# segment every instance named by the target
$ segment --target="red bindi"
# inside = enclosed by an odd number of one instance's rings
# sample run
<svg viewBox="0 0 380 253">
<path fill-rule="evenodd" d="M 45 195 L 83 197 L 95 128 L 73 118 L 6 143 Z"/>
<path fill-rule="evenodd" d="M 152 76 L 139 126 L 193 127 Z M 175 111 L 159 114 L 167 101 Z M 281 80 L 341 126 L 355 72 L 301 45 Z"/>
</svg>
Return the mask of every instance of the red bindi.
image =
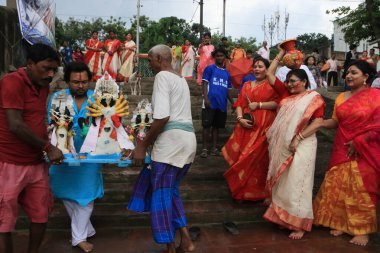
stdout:
<svg viewBox="0 0 380 253">
<path fill-rule="evenodd" d="M 82 73 L 79 73 L 79 81 L 82 81 Z"/>
</svg>

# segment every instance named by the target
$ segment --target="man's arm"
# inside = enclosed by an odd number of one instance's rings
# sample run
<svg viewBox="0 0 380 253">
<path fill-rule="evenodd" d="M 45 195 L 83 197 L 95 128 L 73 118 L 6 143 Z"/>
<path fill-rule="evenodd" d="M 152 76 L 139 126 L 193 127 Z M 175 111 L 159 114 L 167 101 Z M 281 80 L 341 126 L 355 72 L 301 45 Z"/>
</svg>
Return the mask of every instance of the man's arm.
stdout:
<svg viewBox="0 0 380 253">
<path fill-rule="evenodd" d="M 204 80 L 202 80 L 203 90 L 203 92 L 202 93 L 205 105 L 206 108 L 210 108 L 211 105 L 208 97 L 208 82 Z"/>
<path fill-rule="evenodd" d="M 34 147 L 37 149 L 42 151 L 46 147 L 47 141 L 39 137 L 32 131 L 30 129 L 24 122 L 22 116 L 22 110 L 14 109 L 4 109 L 7 122 L 10 132 L 14 134 L 18 138 L 29 145 Z M 48 157 L 51 162 L 58 162 L 63 159 L 63 155 L 61 151 L 56 147 L 50 145 L 50 147 L 46 150 Z"/>
</svg>

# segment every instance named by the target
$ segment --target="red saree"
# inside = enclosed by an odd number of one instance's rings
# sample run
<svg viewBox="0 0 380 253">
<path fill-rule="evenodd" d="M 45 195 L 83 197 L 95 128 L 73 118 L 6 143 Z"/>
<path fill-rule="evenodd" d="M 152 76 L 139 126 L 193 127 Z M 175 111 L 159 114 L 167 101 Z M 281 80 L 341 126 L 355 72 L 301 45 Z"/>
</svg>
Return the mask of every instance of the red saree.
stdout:
<svg viewBox="0 0 380 253">
<path fill-rule="evenodd" d="M 336 107 L 336 115 L 339 121 L 339 125 L 334 143 L 334 147 L 329 168 L 348 162 L 352 160 L 356 160 L 358 164 L 359 170 L 366 188 L 371 197 L 375 205 L 379 196 L 380 176 L 380 90 L 370 88 L 366 88 L 348 99 L 340 105 Z M 358 157 L 347 157 L 348 147 L 344 144 L 352 140 L 358 153 Z"/>
<path fill-rule="evenodd" d="M 101 41 L 96 40 L 92 39 L 88 39 L 86 42 L 86 46 L 87 50 L 86 54 L 84 56 L 84 61 L 89 67 L 93 74 L 93 79 L 96 80 L 100 78 L 101 70 L 100 71 L 101 66 L 100 61 L 101 63 L 100 51 L 96 51 L 92 49 L 102 50 L 103 45 Z"/>
<path fill-rule="evenodd" d="M 239 200 L 249 200 L 253 201 L 267 198 L 269 195 L 265 187 L 269 162 L 268 151 L 268 146 L 266 134 L 276 116 L 276 110 L 262 110 L 258 109 L 250 113 L 255 119 L 255 123 L 252 129 L 243 128 L 238 122 L 233 133 L 223 148 L 222 153 L 225 159 L 231 166 L 224 175 L 228 183 L 233 198 Z M 265 102 L 274 101 L 278 102 L 278 95 L 267 81 L 252 88 L 250 82 L 245 83 L 236 103 L 235 106 L 242 108 L 243 113 L 249 112 L 247 97 L 253 102 Z"/>
</svg>

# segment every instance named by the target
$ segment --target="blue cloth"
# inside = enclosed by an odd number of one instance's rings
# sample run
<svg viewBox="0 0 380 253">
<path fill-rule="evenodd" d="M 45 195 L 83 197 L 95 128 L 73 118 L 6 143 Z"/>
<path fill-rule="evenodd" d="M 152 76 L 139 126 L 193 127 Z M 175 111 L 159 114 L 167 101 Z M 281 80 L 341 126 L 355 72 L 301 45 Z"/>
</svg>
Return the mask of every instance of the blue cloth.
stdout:
<svg viewBox="0 0 380 253">
<path fill-rule="evenodd" d="M 103 196 L 104 195 L 103 182 L 101 171 L 101 164 L 82 164 L 79 166 L 70 166 L 66 165 L 52 166 L 50 168 L 50 182 L 53 195 L 57 198 L 73 201 L 83 206 L 85 206 L 92 201 Z M 88 104 L 86 99 L 79 111 L 73 98 L 73 105 L 72 105 L 74 112 L 73 118 L 74 144 L 76 150 L 79 151 L 84 141 L 80 134 L 81 130 L 78 124 L 78 118 L 86 118 L 87 109 L 85 108 Z M 53 99 L 61 92 L 64 92 L 70 96 L 70 89 L 59 91 L 53 94 L 50 100 L 48 108 L 48 120 L 50 124 L 50 111 Z M 93 102 L 93 91 L 89 90 L 87 93 L 87 97 Z"/>
<path fill-rule="evenodd" d="M 220 68 L 214 64 L 207 67 L 206 68 L 203 74 L 202 80 L 208 82 L 208 97 L 210 101 L 211 105 L 211 109 L 219 109 L 225 112 L 227 111 L 227 106 L 228 90 L 233 88 L 232 87 L 230 75 L 226 69 Z"/>
<path fill-rule="evenodd" d="M 179 187 L 180 182 L 187 173 L 191 165 L 192 164 L 187 164 L 182 169 L 168 164 L 152 161 L 150 170 L 145 166 L 141 172 L 137 180 L 134 191 L 128 206 L 128 209 L 138 212 L 150 212 L 150 218 L 154 240 L 160 244 L 166 244 L 174 242 L 175 236 L 175 231 L 186 226 L 186 221 L 183 204 L 181 198 L 180 199 Z"/>
<path fill-rule="evenodd" d="M 193 132 L 194 134 L 194 128 L 192 123 L 187 123 L 175 121 L 169 121 L 169 122 L 165 124 L 163 131 L 164 132 L 173 129 L 178 129 L 189 132 Z"/>
<path fill-rule="evenodd" d="M 245 82 L 252 81 L 256 80 L 256 79 L 253 74 L 248 74 L 250 75 L 245 76 L 243 79 L 241 84 L 239 88 L 239 94 L 240 92 L 243 87 Z"/>
<path fill-rule="evenodd" d="M 65 47 L 60 50 L 60 53 L 62 57 L 64 65 L 67 65 L 73 61 L 72 58 L 73 50 L 69 47 Z"/>
</svg>

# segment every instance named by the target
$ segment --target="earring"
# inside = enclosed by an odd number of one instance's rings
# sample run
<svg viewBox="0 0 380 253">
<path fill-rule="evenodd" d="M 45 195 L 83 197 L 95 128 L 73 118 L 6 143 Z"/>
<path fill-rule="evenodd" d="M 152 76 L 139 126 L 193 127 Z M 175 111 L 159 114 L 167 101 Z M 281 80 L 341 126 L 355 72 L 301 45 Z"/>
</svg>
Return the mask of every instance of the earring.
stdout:
<svg viewBox="0 0 380 253">
<path fill-rule="evenodd" d="M 367 85 L 366 80 L 365 78 L 364 81 L 363 85 L 366 86 Z"/>
</svg>

